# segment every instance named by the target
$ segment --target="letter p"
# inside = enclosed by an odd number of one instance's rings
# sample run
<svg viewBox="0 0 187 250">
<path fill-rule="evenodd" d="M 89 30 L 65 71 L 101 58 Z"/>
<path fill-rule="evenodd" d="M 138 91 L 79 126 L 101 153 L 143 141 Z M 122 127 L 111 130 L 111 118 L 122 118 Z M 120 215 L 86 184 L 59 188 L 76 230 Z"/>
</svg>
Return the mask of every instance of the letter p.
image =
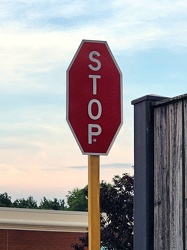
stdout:
<svg viewBox="0 0 187 250">
<path fill-rule="evenodd" d="M 101 134 L 102 130 L 100 126 L 97 124 L 88 124 L 88 144 L 92 144 L 92 140 L 93 136 L 97 136 Z"/>
</svg>

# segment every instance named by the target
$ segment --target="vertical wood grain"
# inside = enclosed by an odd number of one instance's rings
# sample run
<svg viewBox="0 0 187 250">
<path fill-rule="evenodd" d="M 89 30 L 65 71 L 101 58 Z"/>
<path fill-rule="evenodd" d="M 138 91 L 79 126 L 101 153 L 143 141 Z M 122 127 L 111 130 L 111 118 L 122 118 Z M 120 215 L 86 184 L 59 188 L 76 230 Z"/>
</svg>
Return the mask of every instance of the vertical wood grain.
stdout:
<svg viewBox="0 0 187 250">
<path fill-rule="evenodd" d="M 163 249 L 168 249 L 169 243 L 169 211 L 170 207 L 168 206 L 169 194 L 169 189 L 168 191 L 169 183 L 169 146 L 168 119 L 169 115 L 168 114 L 169 110 L 167 106 L 163 106 L 155 109 L 154 128 L 154 250 Z M 168 211 L 167 213 L 164 211 Z M 164 188 L 165 185 L 165 190 Z"/>
<path fill-rule="evenodd" d="M 185 211 L 184 213 L 185 227 L 184 226 L 185 233 L 185 249 L 187 249 L 187 100 L 184 100 L 184 155 L 185 167 L 184 172 L 185 176 L 184 181 L 185 179 L 185 193 L 184 191 L 185 198 L 184 196 L 185 200 L 185 206 L 184 204 L 185 208 L 184 207 Z"/>
<path fill-rule="evenodd" d="M 154 113 L 154 250 L 184 250 L 183 237 L 183 147 L 183 116 L 182 118 L 183 110 L 183 101 L 180 101 L 155 108 Z"/>
<path fill-rule="evenodd" d="M 170 111 L 169 121 L 170 125 L 170 187 L 169 185 L 170 191 L 170 250 L 180 250 L 184 249 L 183 246 L 183 116 L 182 118 L 183 113 L 182 109 L 183 105 L 182 101 L 169 105 Z"/>
</svg>

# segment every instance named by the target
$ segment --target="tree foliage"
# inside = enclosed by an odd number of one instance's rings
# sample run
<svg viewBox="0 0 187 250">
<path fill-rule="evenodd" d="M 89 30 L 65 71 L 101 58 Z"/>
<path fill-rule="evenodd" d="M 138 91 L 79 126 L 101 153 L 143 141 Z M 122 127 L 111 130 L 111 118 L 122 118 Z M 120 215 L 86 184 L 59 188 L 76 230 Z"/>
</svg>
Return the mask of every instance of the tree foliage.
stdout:
<svg viewBox="0 0 187 250">
<path fill-rule="evenodd" d="M 11 197 L 7 194 L 7 192 L 0 194 L 0 207 L 11 207 L 12 205 Z"/>
<path fill-rule="evenodd" d="M 45 197 L 41 200 L 39 205 L 38 205 L 36 200 L 31 196 L 25 199 L 25 198 L 16 199 L 16 200 L 12 202 L 11 198 L 6 192 L 1 194 L 0 195 L 0 207 L 4 207 L 21 208 L 38 209 L 42 209 L 61 210 L 66 210 L 65 202 L 64 199 L 59 199 L 55 198 L 52 200 Z"/>
<path fill-rule="evenodd" d="M 114 185 L 110 187 L 104 182 L 101 183 L 101 211 L 106 213 L 106 217 L 102 215 L 101 226 L 101 235 L 102 245 L 108 249 L 114 249 L 118 250 L 133 249 L 133 178 L 125 173 L 122 177 L 118 176 L 113 177 L 113 181 Z"/>
<path fill-rule="evenodd" d="M 25 208 L 36 209 L 37 207 L 37 200 L 36 202 L 32 196 L 30 196 L 26 199 L 22 198 L 23 199 L 17 199 L 12 203 L 12 207 L 19 208 Z"/>
<path fill-rule="evenodd" d="M 87 185 L 86 187 L 82 189 L 78 189 L 78 188 L 73 189 L 73 191 L 69 191 L 67 196 L 67 209 L 73 211 L 87 211 L 88 209 L 88 201 L 86 192 L 87 188 Z"/>
<path fill-rule="evenodd" d="M 56 198 L 55 198 L 52 200 L 48 199 L 45 197 L 44 196 L 40 203 L 39 208 L 41 209 L 45 209 L 60 210 L 65 210 L 65 204 L 64 200 L 59 199 L 59 200 Z"/>
<path fill-rule="evenodd" d="M 123 174 L 122 177 L 116 175 L 113 179 L 113 183 L 112 185 L 102 181 L 101 186 L 100 193 L 101 201 L 101 244 L 105 249 L 116 250 L 133 250 L 133 194 L 134 196 L 133 188 L 133 184 L 134 178 L 127 174 Z M 80 242 L 73 245 L 74 250 L 82 250 L 87 249 L 88 243 L 88 234 L 85 235 L 87 236 L 79 238 Z"/>
</svg>

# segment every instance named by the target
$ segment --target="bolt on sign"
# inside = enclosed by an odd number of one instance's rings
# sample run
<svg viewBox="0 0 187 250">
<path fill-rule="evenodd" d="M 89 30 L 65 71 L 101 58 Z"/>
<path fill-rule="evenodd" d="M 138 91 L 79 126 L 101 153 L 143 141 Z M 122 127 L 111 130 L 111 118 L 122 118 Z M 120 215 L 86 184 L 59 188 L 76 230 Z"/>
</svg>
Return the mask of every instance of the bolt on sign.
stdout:
<svg viewBox="0 0 187 250">
<path fill-rule="evenodd" d="M 122 125 L 122 74 L 106 41 L 83 40 L 80 45 L 67 70 L 67 121 L 80 148 L 83 154 L 92 155 L 107 155 Z"/>
</svg>

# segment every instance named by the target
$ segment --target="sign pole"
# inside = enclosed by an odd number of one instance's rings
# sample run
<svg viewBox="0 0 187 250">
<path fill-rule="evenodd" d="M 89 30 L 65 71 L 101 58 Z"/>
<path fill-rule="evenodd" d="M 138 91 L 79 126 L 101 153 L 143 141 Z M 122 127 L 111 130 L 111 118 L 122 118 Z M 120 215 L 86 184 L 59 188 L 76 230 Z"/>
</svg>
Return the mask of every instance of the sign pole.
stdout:
<svg viewBox="0 0 187 250">
<path fill-rule="evenodd" d="M 88 244 L 89 250 L 100 250 L 100 156 L 98 155 L 89 155 L 88 158 L 88 235 L 89 240 Z"/>
<path fill-rule="evenodd" d="M 100 159 L 100 155 L 107 155 L 122 125 L 122 117 L 123 109 L 122 105 L 123 99 L 122 92 L 122 73 L 106 41 L 102 41 L 82 40 L 82 41 L 67 70 L 67 108 L 66 119 L 83 154 L 88 155 L 88 206 L 89 250 L 100 250 L 101 241 L 100 232 Z"/>
</svg>

